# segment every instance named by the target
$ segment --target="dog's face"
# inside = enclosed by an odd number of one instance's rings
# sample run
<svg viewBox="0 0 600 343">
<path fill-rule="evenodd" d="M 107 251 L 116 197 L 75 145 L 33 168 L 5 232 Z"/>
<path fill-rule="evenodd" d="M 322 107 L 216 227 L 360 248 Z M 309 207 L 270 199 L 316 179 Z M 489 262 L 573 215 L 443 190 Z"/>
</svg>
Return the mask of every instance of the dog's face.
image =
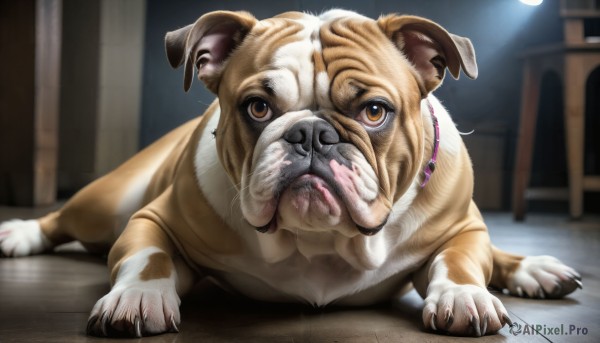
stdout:
<svg viewBox="0 0 600 343">
<path fill-rule="evenodd" d="M 330 11 L 319 17 L 298 13 L 287 13 L 260 22 L 245 12 L 213 12 L 202 17 L 194 24 L 167 35 L 167 53 L 173 66 L 185 64 L 185 89 L 190 87 L 194 64 L 200 78 L 219 98 L 221 112 L 216 138 L 221 163 L 239 190 L 242 210 L 246 220 L 260 231 L 288 230 L 327 231 L 334 230 L 349 237 L 359 234 L 373 235 L 383 227 L 394 203 L 416 184 L 428 150 L 420 101 L 442 82 L 446 66 L 457 78 L 461 65 L 468 76 L 475 77 L 477 72 L 472 46 L 467 39 L 449 34 L 436 24 L 423 18 L 391 15 L 375 21 L 347 11 Z"/>
</svg>

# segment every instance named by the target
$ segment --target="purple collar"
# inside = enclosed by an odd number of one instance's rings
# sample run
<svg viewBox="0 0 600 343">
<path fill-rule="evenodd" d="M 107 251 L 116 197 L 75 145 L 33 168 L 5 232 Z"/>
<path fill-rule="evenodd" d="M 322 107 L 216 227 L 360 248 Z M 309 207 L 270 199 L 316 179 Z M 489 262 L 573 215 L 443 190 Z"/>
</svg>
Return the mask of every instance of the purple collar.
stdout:
<svg viewBox="0 0 600 343">
<path fill-rule="evenodd" d="M 438 120 L 434 113 L 434 109 L 429 100 L 427 102 L 434 128 L 434 141 L 432 157 L 431 158 L 424 169 L 424 179 L 420 186 L 422 189 L 428 182 L 432 174 L 435 170 L 439 148 L 439 143 L 440 139 L 439 128 Z"/>
</svg>

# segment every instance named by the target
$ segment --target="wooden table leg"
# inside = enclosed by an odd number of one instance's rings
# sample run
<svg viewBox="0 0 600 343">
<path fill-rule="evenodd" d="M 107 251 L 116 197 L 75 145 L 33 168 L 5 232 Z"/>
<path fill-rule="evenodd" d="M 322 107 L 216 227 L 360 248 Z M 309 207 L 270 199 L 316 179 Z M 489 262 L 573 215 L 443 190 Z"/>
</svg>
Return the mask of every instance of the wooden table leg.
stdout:
<svg viewBox="0 0 600 343">
<path fill-rule="evenodd" d="M 520 221 L 524 220 L 526 208 L 525 192 L 529 182 L 531 171 L 532 157 L 535 135 L 536 124 L 540 91 L 540 72 L 539 68 L 531 58 L 524 61 L 520 118 L 520 122 L 516 155 L 516 159 L 513 186 L 513 215 L 515 220 Z"/>
<path fill-rule="evenodd" d="M 581 62 L 576 55 L 569 55 L 565 57 L 564 89 L 565 105 L 564 117 L 566 133 L 567 157 L 569 185 L 569 207 L 571 217 L 575 219 L 581 217 L 583 213 L 583 186 L 584 164 L 583 160 L 584 148 L 584 130 L 585 90 L 585 76 Z"/>
</svg>

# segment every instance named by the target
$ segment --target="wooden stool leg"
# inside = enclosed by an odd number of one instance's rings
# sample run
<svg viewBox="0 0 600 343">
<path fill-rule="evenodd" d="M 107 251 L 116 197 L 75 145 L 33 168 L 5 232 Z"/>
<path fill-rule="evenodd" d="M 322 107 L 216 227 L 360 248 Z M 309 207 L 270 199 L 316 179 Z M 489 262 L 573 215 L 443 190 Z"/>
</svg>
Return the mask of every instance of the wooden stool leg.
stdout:
<svg viewBox="0 0 600 343">
<path fill-rule="evenodd" d="M 585 90 L 585 76 L 582 69 L 580 61 L 574 56 L 567 56 L 565 59 L 565 72 L 564 95 L 565 106 L 564 117 L 566 133 L 567 157 L 569 185 L 569 205 L 571 217 L 575 219 L 581 217 L 583 213 L 583 189 L 584 163 L 583 159 L 584 149 L 584 124 L 585 96 L 583 90 Z"/>
<path fill-rule="evenodd" d="M 514 219 L 518 221 L 524 221 L 526 206 L 525 192 L 529 182 L 531 170 L 533 148 L 534 144 L 537 114 L 538 110 L 540 79 L 540 69 L 529 59 L 524 62 L 523 72 L 522 93 L 521 101 L 520 124 L 518 138 L 513 186 L 513 211 Z"/>
</svg>

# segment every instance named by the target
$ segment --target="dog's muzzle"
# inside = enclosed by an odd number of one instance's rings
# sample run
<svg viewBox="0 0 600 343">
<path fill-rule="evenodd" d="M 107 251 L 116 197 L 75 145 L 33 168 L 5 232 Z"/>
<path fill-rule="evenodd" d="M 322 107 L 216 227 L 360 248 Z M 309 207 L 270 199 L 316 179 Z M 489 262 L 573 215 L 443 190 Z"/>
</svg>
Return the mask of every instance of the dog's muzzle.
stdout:
<svg viewBox="0 0 600 343">
<path fill-rule="evenodd" d="M 322 179 L 339 200 L 347 207 L 352 200 L 348 198 L 343 187 L 349 187 L 337 181 L 331 166 L 332 160 L 352 171 L 352 163 L 344 149 L 348 149 L 351 143 L 341 142 L 340 136 L 334 127 L 328 122 L 322 119 L 300 121 L 294 124 L 283 134 L 282 138 L 289 145 L 286 159 L 291 162 L 281 170 L 281 180 L 276 190 L 275 194 L 281 194 L 290 187 L 298 186 L 298 181 L 307 175 L 311 175 Z M 364 235 L 370 236 L 379 232 L 387 222 L 387 217 L 380 225 L 370 228 L 355 224 L 359 232 Z M 258 227 L 257 231 L 265 233 L 274 231 L 276 227 L 275 218 L 269 223 L 262 227 Z"/>
</svg>

